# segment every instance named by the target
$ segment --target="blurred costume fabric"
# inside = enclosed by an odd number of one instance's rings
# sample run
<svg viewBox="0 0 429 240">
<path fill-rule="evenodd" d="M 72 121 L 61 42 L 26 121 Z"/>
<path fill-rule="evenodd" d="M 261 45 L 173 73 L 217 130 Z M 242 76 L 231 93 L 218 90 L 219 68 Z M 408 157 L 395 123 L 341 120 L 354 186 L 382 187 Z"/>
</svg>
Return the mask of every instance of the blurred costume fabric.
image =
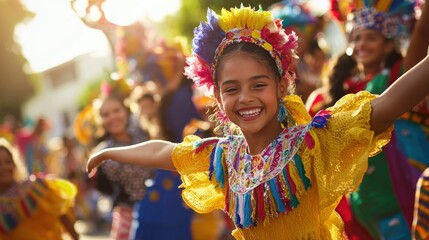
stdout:
<svg viewBox="0 0 429 240">
<path fill-rule="evenodd" d="M 186 240 L 192 239 L 190 225 L 193 212 L 183 201 L 181 196 L 182 190 L 178 188 L 181 183 L 179 174 L 175 172 L 163 170 L 156 170 L 153 186 L 148 187 L 146 197 L 136 204 L 136 210 L 138 213 L 138 226 L 135 232 L 134 240 L 167 240 L 171 239 Z"/>
<path fill-rule="evenodd" d="M 427 169 L 421 174 L 417 184 L 416 196 L 414 216 L 412 228 L 413 235 L 413 239 L 420 240 L 429 239 L 429 228 L 428 230 L 429 222 L 429 168 L 425 168 Z"/>
<path fill-rule="evenodd" d="M 60 221 L 60 216 L 70 213 L 74 204 L 74 200 L 77 193 L 77 188 L 71 183 L 65 180 L 57 179 L 37 178 L 34 180 L 29 180 L 22 183 L 16 183 L 6 192 L 0 195 L 0 239 L 5 240 L 62 240 L 62 225 Z"/>
</svg>

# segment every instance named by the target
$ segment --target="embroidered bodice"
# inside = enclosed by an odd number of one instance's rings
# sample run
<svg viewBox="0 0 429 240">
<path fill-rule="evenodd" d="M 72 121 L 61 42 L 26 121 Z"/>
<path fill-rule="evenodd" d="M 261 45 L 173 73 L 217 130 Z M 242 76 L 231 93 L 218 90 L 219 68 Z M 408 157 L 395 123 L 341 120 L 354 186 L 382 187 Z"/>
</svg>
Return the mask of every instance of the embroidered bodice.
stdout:
<svg viewBox="0 0 429 240">
<path fill-rule="evenodd" d="M 311 184 L 305 173 L 301 158 L 297 153 L 304 141 L 306 142 L 305 147 L 313 148 L 314 143 L 308 131 L 313 127 L 325 127 L 330 116 L 330 112 L 325 110 L 318 113 L 310 124 L 294 126 L 284 129 L 259 155 L 251 155 L 247 153 L 248 146 L 243 135 L 233 135 L 220 139 L 209 140 L 198 147 L 201 147 L 212 141 L 217 141 L 216 146 L 212 149 L 210 175 L 214 173 L 217 181 L 223 186 L 226 179 L 228 183 L 228 197 L 225 203 L 225 211 L 234 221 L 238 226 L 247 228 L 252 225 L 256 225 L 258 221 L 264 221 L 266 215 L 274 216 L 280 213 L 285 213 L 297 207 L 299 203 L 299 198 Z M 291 168 L 295 168 L 299 177 L 295 178 L 291 176 Z M 297 185 L 303 185 L 302 191 L 297 189 Z M 251 200 L 255 204 L 250 204 Z"/>
<path fill-rule="evenodd" d="M 225 161 L 227 166 L 229 178 L 229 184 L 232 191 L 240 194 L 244 194 L 258 186 L 260 184 L 270 180 L 279 174 L 285 166 L 287 164 L 291 161 L 298 150 L 306 133 L 309 129 L 309 127 L 304 125 L 302 126 L 296 126 L 289 128 L 285 128 L 274 141 L 269 144 L 259 155 L 251 155 L 247 153 L 248 146 L 243 136 L 231 136 L 226 139 L 219 141 L 218 147 L 226 148 L 222 151 L 225 153 Z"/>
</svg>

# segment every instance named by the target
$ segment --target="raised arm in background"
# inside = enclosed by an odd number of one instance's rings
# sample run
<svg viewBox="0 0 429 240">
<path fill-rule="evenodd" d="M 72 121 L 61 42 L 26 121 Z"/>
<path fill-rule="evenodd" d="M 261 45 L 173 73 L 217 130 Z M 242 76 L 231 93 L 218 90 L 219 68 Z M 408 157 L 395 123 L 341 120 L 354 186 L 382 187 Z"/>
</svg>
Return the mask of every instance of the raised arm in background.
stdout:
<svg viewBox="0 0 429 240">
<path fill-rule="evenodd" d="M 372 129 L 376 134 L 380 133 L 393 124 L 394 120 L 396 119 L 416 105 L 429 94 L 429 56 L 426 56 L 423 60 L 404 74 L 379 96 L 379 97 L 372 101 L 372 111 L 370 124 Z"/>
</svg>

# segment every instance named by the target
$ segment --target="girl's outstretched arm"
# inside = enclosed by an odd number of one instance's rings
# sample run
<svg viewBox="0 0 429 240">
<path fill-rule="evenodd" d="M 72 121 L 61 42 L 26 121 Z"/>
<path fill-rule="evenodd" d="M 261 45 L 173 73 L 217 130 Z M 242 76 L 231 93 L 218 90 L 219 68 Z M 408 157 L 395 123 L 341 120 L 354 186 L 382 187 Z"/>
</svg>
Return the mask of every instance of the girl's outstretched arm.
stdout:
<svg viewBox="0 0 429 240">
<path fill-rule="evenodd" d="M 373 131 L 377 134 L 382 132 L 393 124 L 394 120 L 396 119 L 416 105 L 429 94 L 429 56 L 426 56 L 422 61 L 405 73 L 387 89 L 378 97 L 371 102 L 372 110 L 370 124 Z"/>
<path fill-rule="evenodd" d="M 420 18 L 416 23 L 414 29 L 412 33 L 410 42 L 403 62 L 404 70 L 406 71 L 410 69 L 425 57 L 427 53 L 424 49 L 427 49 L 429 44 L 429 3 L 427 0 L 422 8 L 422 12 Z"/>
<path fill-rule="evenodd" d="M 108 159 L 122 163 L 134 164 L 146 167 L 163 169 L 170 170 L 176 170 L 172 161 L 171 154 L 176 144 L 167 141 L 159 140 L 151 140 L 145 142 L 133 145 L 121 147 L 112 148 L 108 148 L 95 153 L 89 159 L 87 163 L 87 170 L 91 175 L 95 174 L 94 169 L 98 166 L 104 161 Z"/>
</svg>

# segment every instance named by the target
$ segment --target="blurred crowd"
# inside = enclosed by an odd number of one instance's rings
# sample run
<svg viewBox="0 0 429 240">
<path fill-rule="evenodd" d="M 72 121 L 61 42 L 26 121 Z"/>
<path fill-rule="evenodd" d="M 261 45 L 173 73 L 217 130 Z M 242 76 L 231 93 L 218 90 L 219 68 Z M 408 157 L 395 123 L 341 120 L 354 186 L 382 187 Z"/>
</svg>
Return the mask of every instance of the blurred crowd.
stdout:
<svg viewBox="0 0 429 240">
<path fill-rule="evenodd" d="M 194 134 L 204 137 L 220 135 L 210 120 L 214 118 L 213 99 L 204 96 L 183 73 L 189 51 L 183 39 L 166 40 L 160 37 L 150 38 L 142 24 L 119 28 L 118 40 L 115 49 L 117 72 L 102 82 L 97 93 L 77 115 L 70 130 L 58 138 L 47 138 L 51 122 L 43 117 L 25 122 L 20 122 L 12 116 L 5 117 L 0 126 L 0 135 L 17 151 L 16 160 L 20 161 L 23 168 L 19 170 L 27 173 L 27 180 L 59 178 L 67 180 L 75 186 L 74 203 L 68 205 L 72 210 L 59 210 L 58 217 L 67 216 L 71 222 L 84 221 L 89 226 L 85 231 L 90 234 L 107 229 L 113 239 L 231 239 L 232 223 L 222 212 L 199 214 L 189 209 L 181 198 L 180 177 L 174 172 L 150 169 L 107 161 L 100 167 L 94 178 L 88 178 L 85 168 L 86 160 L 91 152 L 105 148 L 131 145 L 151 139 L 161 139 L 180 143 L 185 135 Z M 419 58 L 417 51 L 427 53 L 429 33 L 423 26 L 429 24 L 429 4 L 419 6 L 421 24 L 416 24 L 416 18 L 408 27 L 410 31 L 398 46 L 386 38 L 377 44 L 375 35 L 361 35 L 359 39 L 347 32 L 345 15 L 337 4 L 337 10 L 316 17 L 303 5 L 282 2 L 272 7 L 273 15 L 283 19 L 284 28 L 296 32 L 300 40 L 296 70 L 295 90 L 307 107 L 311 115 L 322 109 L 330 106 L 345 94 L 365 90 L 379 93 L 400 76 L 403 71 L 415 64 L 411 57 Z M 346 231 L 350 239 L 410 239 L 417 180 L 428 164 L 429 106 L 428 98 L 395 125 L 396 130 L 392 142 L 397 145 L 386 149 L 377 159 L 369 160 L 369 167 L 361 187 L 357 192 L 343 198 L 337 210 L 346 223 Z M 344 35 L 336 36 L 345 39 L 345 47 L 341 50 L 335 49 L 328 27 L 337 28 Z M 0 185 L 4 184 L 4 169 L 0 150 Z M 71 237 L 77 239 L 79 234 L 71 227 L 68 232 Z M 290 8 L 299 8 L 299 14 L 291 18 Z M 407 54 L 403 47 L 406 43 L 414 40 Z M 380 86 L 368 85 L 375 78 L 380 79 Z M 0 239 L 9 231 L 0 225 Z M 24 221 L 25 217 L 19 217 L 15 222 Z M 420 182 L 419 189 L 426 186 Z"/>
</svg>

